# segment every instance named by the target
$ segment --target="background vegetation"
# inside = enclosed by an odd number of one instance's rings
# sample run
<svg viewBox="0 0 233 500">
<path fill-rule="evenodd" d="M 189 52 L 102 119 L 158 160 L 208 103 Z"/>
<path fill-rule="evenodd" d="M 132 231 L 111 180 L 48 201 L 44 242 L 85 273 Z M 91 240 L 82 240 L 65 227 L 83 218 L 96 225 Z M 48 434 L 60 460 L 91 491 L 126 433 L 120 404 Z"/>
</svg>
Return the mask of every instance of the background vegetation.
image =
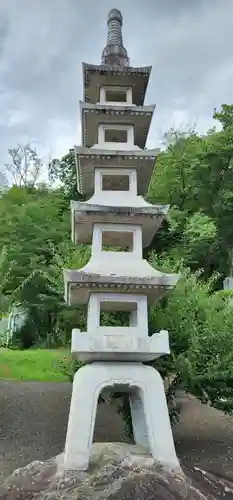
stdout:
<svg viewBox="0 0 233 500">
<path fill-rule="evenodd" d="M 233 213 L 233 106 L 223 105 L 220 111 L 214 111 L 214 117 L 221 125 L 221 131 L 211 130 L 202 137 L 194 130 L 183 132 L 172 130 L 165 136 L 165 149 L 159 156 L 147 197 L 151 203 L 163 202 L 171 205 L 168 221 L 163 224 L 145 255 L 152 265 L 167 272 L 182 271 L 182 277 L 176 289 L 159 302 L 150 312 L 149 325 L 151 334 L 160 329 L 169 329 L 172 355 L 161 358 L 156 364 L 164 377 L 172 380 L 168 393 L 169 401 L 174 401 L 175 389 L 181 386 L 201 400 L 229 412 L 233 412 L 233 358 L 232 337 L 233 311 L 230 292 L 222 290 L 223 278 L 232 275 L 233 247 L 232 217 Z M 59 347 L 69 348 L 72 327 L 85 328 L 86 316 L 84 311 L 65 306 L 63 298 L 63 283 L 62 268 L 67 267 L 81 267 L 89 258 L 90 248 L 82 245 L 75 247 L 70 240 L 70 199 L 82 199 L 76 188 L 76 176 L 73 152 L 68 153 L 62 160 L 54 159 L 49 166 L 49 183 L 39 183 L 42 166 L 36 151 L 27 146 L 19 146 L 9 152 L 10 163 L 6 167 L 6 176 L 11 182 L 10 187 L 1 189 L 0 204 L 0 311 L 2 318 L 16 305 L 26 311 L 26 319 L 22 328 L 18 329 L 12 341 L 13 347 L 30 350 L 29 358 L 34 376 L 43 379 L 43 367 L 42 356 L 39 370 L 31 360 L 37 358 L 38 351 L 30 351 L 36 347 L 46 347 L 52 349 Z M 0 353 L 0 376 L 5 376 L 4 367 L 6 352 L 2 349 Z M 70 365 L 65 362 L 60 365 L 62 379 L 64 371 L 71 375 Z M 14 360 L 20 360 L 20 354 L 14 352 Z"/>
</svg>

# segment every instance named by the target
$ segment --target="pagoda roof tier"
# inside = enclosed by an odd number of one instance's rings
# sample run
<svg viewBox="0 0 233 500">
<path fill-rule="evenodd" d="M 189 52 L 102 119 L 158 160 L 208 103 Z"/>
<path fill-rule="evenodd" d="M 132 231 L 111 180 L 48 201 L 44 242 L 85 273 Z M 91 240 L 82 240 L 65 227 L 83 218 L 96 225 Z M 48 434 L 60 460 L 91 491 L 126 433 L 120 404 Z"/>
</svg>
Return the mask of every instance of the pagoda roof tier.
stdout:
<svg viewBox="0 0 233 500">
<path fill-rule="evenodd" d="M 93 226 L 96 223 L 128 224 L 138 225 L 142 226 L 142 238 L 143 246 L 146 247 L 150 244 L 156 232 L 168 213 L 169 205 L 153 205 L 147 204 L 142 198 L 142 206 L 133 206 L 129 203 L 130 206 L 121 206 L 99 205 L 88 202 L 78 202 L 72 201 L 71 204 L 72 230 L 72 241 L 75 243 L 90 244 L 92 240 Z M 109 245 L 114 246 L 114 242 L 109 241 Z M 135 198 L 140 200 L 141 197 L 135 197 Z M 134 196 L 131 201 L 134 202 Z"/>
<path fill-rule="evenodd" d="M 91 196 L 94 192 L 95 185 L 94 187 L 95 168 L 127 168 L 125 169 L 135 168 L 137 172 L 137 190 L 138 194 L 146 194 L 154 168 L 157 157 L 160 151 L 159 149 L 147 150 L 142 150 L 138 149 L 121 151 L 117 150 L 107 150 L 92 148 L 86 148 L 75 146 L 74 151 L 77 168 L 77 178 L 78 190 L 84 195 Z"/>
<path fill-rule="evenodd" d="M 143 106 L 152 67 L 141 67 L 137 68 L 131 67 L 124 67 L 100 65 L 94 65 L 83 63 L 84 94 L 84 101 L 95 104 L 100 100 L 100 87 L 112 86 L 114 81 L 114 86 L 132 87 L 133 103 L 137 106 Z"/>
<path fill-rule="evenodd" d="M 103 104 L 91 104 L 84 102 L 80 102 L 80 114 L 82 118 L 82 142 L 85 147 L 91 148 L 98 143 L 98 124 L 113 125 L 130 125 L 134 127 L 134 144 L 144 150 L 149 130 L 155 107 L 155 105 L 143 106 L 138 107 L 134 106 L 110 106 Z"/>
<path fill-rule="evenodd" d="M 155 272 L 154 276 L 116 276 L 108 274 L 104 275 L 90 272 L 86 272 L 82 270 L 64 270 L 65 294 L 65 300 L 70 305 L 83 305 L 88 303 L 91 292 L 106 292 L 107 290 L 114 293 L 123 293 L 128 292 L 132 294 L 138 294 L 147 296 L 148 304 L 150 305 L 154 303 L 166 294 L 171 289 L 176 285 L 180 276 L 175 274 L 167 274 Z"/>
</svg>

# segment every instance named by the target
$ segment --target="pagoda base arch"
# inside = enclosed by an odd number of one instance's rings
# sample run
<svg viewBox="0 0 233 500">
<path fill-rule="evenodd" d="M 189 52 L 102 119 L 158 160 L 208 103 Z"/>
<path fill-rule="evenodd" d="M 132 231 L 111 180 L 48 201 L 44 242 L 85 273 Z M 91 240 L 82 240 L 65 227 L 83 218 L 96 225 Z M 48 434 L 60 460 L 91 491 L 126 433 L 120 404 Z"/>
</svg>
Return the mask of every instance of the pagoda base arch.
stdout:
<svg viewBox="0 0 233 500">
<path fill-rule="evenodd" d="M 158 371 L 152 367 L 139 363 L 111 363 L 95 362 L 81 367 L 76 373 L 74 379 L 65 448 L 64 463 L 66 469 L 87 470 L 89 466 L 99 396 L 104 389 L 108 388 L 113 391 L 129 393 L 132 422 L 135 444 L 143 446 L 148 454 L 152 456 L 154 460 L 173 468 L 179 467 L 179 462 L 175 450 L 169 417 L 163 381 Z"/>
</svg>

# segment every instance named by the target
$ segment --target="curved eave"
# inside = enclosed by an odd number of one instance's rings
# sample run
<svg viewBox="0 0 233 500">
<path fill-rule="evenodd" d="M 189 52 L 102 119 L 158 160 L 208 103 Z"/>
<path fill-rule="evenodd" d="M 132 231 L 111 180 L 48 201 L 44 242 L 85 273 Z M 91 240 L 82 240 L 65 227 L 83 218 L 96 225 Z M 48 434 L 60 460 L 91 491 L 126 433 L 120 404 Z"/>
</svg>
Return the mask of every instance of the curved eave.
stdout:
<svg viewBox="0 0 233 500">
<path fill-rule="evenodd" d="M 95 149 L 79 147 L 75 146 L 74 149 L 77 171 L 77 181 L 79 190 L 83 195 L 91 196 L 94 192 L 94 176 L 95 168 L 110 168 L 114 169 L 118 167 L 123 168 L 136 168 L 137 172 L 138 194 L 144 194 L 147 192 L 150 181 L 160 149 L 147 150 L 117 151 Z"/>
<path fill-rule="evenodd" d="M 110 291 L 114 293 L 126 293 L 126 292 L 145 295 L 147 296 L 149 305 L 152 304 L 165 295 L 164 294 L 175 287 L 180 277 L 179 275 L 170 275 L 162 274 L 156 278 L 143 278 L 120 276 L 105 276 L 94 274 L 81 272 L 77 270 L 64 269 L 65 297 L 66 302 L 71 305 L 83 305 L 88 303 L 91 292 L 103 292 Z"/>
<path fill-rule="evenodd" d="M 132 106 L 111 106 L 96 104 L 96 105 L 87 103 L 80 101 L 80 114 L 82 118 L 82 142 L 84 147 L 90 148 L 98 143 L 98 124 L 104 124 L 109 125 L 113 124 L 132 125 L 134 126 L 134 143 L 141 149 L 145 148 L 147 138 L 151 122 L 155 108 L 155 105 L 143 106 L 138 107 Z"/>
<path fill-rule="evenodd" d="M 133 93 L 133 103 L 137 106 L 143 105 L 152 68 L 151 66 L 143 67 L 114 67 L 102 65 L 94 65 L 83 63 L 84 99 L 86 102 L 95 103 L 99 101 L 99 97 L 100 87 L 112 85 L 121 86 L 132 87 Z"/>
<path fill-rule="evenodd" d="M 142 234 L 143 246 L 146 247 L 150 244 L 155 234 L 166 217 L 169 210 L 169 205 L 162 205 L 154 206 L 149 208 L 145 207 L 119 207 L 99 206 L 93 205 L 83 202 L 79 202 L 71 201 L 71 207 L 72 241 L 77 244 L 92 244 L 93 225 L 96 223 L 126 224 L 136 224 L 142 226 Z"/>
</svg>

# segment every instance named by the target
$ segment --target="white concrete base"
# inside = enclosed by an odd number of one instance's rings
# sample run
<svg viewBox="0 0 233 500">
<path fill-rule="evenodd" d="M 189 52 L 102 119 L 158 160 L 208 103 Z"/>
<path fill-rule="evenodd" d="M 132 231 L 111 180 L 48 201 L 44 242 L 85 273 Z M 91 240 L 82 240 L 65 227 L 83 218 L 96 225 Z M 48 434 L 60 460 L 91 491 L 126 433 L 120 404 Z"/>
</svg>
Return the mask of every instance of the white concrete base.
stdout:
<svg viewBox="0 0 233 500">
<path fill-rule="evenodd" d="M 73 358 L 84 362 L 103 361 L 109 361 L 116 362 L 120 361 L 137 362 L 146 362 L 151 361 L 159 357 L 170 353 L 168 332 L 164 330 L 154 334 L 150 337 L 122 334 L 118 332 L 114 334 L 102 334 L 104 333 L 95 334 L 86 332 L 82 332 L 78 329 L 72 329 L 72 337 L 71 350 Z"/>
<path fill-rule="evenodd" d="M 172 467 L 179 467 L 179 462 L 175 450 L 168 412 L 163 382 L 161 376 L 154 368 L 138 363 L 94 363 L 80 368 L 74 377 L 72 398 L 66 439 L 64 465 L 68 469 L 87 470 L 89 465 L 99 394 L 106 388 L 129 393 L 135 443 L 146 448 L 153 458 L 162 464 Z"/>
</svg>

